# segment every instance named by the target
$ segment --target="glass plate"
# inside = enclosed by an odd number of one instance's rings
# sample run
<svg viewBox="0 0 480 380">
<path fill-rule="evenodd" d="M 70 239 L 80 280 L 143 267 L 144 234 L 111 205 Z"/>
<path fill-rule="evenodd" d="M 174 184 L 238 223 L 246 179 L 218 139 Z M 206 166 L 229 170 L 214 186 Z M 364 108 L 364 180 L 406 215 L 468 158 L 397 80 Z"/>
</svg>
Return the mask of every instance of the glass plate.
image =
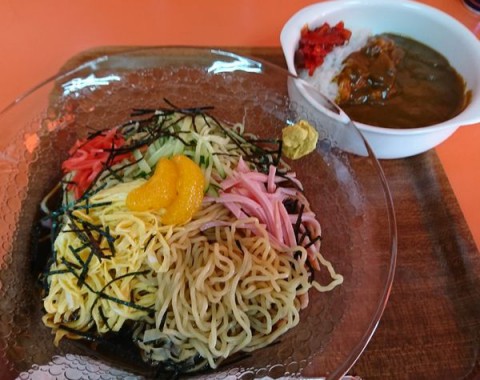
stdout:
<svg viewBox="0 0 480 380">
<path fill-rule="evenodd" d="M 54 346 L 51 332 L 41 323 L 42 303 L 36 280 L 38 259 L 47 254 L 35 240 L 32 228 L 40 217 L 39 203 L 60 176 L 61 164 L 73 142 L 93 130 L 117 125 L 129 119 L 131 109 L 165 106 L 165 99 L 180 107 L 214 105 L 213 115 L 227 122 L 244 121 L 247 131 L 266 137 L 279 136 L 283 126 L 301 119 L 308 119 L 320 131 L 320 141 L 314 153 L 293 163 L 293 168 L 304 184 L 306 194 L 323 228 L 322 252 L 344 278 L 344 284 L 327 293 L 310 292 L 311 300 L 307 309 L 302 311 L 300 324 L 285 334 L 273 345 L 223 364 L 214 371 L 192 375 L 199 378 L 224 378 L 229 376 L 241 378 L 292 376 L 337 378 L 345 374 L 362 352 L 374 332 L 386 304 L 392 283 L 396 258 L 396 230 L 392 201 L 381 167 L 355 127 L 350 123 L 329 126 L 329 117 L 314 110 L 291 87 L 306 86 L 279 67 L 224 51 L 199 48 L 132 48 L 86 60 L 72 60 L 67 70 L 36 87 L 6 108 L 0 115 L 1 138 L 0 143 L 0 200 L 2 207 L 0 230 L 0 378 L 37 378 L 42 375 L 72 378 L 121 378 L 149 376 L 129 354 L 117 353 L 112 361 L 85 345 L 63 340 L 58 348 Z"/>
</svg>

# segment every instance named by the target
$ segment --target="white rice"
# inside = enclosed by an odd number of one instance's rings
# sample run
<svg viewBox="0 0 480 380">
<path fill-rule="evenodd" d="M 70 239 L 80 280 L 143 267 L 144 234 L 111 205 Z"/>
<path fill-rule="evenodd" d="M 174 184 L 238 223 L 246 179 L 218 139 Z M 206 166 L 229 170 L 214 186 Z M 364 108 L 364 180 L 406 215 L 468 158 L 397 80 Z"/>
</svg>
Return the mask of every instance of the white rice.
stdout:
<svg viewBox="0 0 480 380">
<path fill-rule="evenodd" d="M 308 70 L 302 70 L 299 75 L 299 76 L 307 81 L 315 88 L 331 100 L 335 101 L 338 91 L 338 84 L 332 80 L 343 70 L 343 62 L 352 52 L 357 51 L 366 45 L 366 43 L 371 34 L 369 30 L 364 29 L 353 32 L 348 43 L 342 46 L 335 47 L 325 58 L 323 63 L 319 68 L 318 66 L 311 77 L 308 73 Z"/>
</svg>

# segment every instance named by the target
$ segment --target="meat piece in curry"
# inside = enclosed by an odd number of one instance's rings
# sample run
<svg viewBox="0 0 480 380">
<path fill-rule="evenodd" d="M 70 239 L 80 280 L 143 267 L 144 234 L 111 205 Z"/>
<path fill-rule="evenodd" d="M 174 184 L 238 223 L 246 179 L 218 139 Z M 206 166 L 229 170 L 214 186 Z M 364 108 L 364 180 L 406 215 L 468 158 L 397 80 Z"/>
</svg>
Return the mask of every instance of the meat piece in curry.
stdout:
<svg viewBox="0 0 480 380">
<path fill-rule="evenodd" d="M 431 48 L 412 39 L 392 34 L 385 34 L 372 37 L 364 48 L 351 54 L 344 62 L 344 67 L 336 79 L 339 86 L 337 102 L 353 120 L 372 125 L 395 128 L 414 128 L 435 124 L 449 119 L 461 112 L 468 103 L 469 95 L 465 90 L 464 80 L 450 65 L 447 59 Z"/>
</svg>

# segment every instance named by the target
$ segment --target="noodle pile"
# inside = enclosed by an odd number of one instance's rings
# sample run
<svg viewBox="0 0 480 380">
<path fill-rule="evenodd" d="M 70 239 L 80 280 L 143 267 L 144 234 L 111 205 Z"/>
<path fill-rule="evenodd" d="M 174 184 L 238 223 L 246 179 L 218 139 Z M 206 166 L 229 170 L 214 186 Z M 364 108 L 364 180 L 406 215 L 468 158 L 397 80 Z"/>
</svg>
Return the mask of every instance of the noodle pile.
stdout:
<svg viewBox="0 0 480 380">
<path fill-rule="evenodd" d="M 274 166 L 278 172 L 287 168 L 279 160 L 279 152 L 244 134 L 242 125 L 227 127 L 198 109 L 137 110 L 138 119 L 118 128 L 110 143 L 116 148 L 102 150 L 109 153 L 83 193 L 79 193 L 74 179 L 92 177 L 92 172 L 66 171 L 61 187 L 63 196 L 62 206 L 53 212 L 47 208 L 48 196 L 42 205 L 52 222 L 53 245 L 51 260 L 43 277 L 45 288 L 43 321 L 55 333 L 55 345 L 64 337 L 72 339 L 91 339 L 127 329 L 132 330 L 132 341 L 141 351 L 145 361 L 168 370 L 190 371 L 207 366 L 214 368 L 224 359 L 239 351 L 252 351 L 267 345 L 299 323 L 299 311 L 308 304 L 308 290 L 313 287 L 320 291 L 329 291 L 342 282 L 342 278 L 319 253 L 319 239 L 312 235 L 309 225 L 300 218 L 313 215 L 300 190 L 286 180 L 285 198 L 295 201 L 294 213 L 297 219 L 291 223 L 303 236 L 297 243 L 288 245 L 273 237 L 268 225 L 248 213 L 235 214 L 234 207 L 220 201 L 226 192 L 224 184 L 234 178 L 243 160 L 253 173 L 268 173 L 269 167 Z M 159 158 L 184 153 L 200 166 L 206 179 L 205 197 L 201 207 L 187 224 L 180 225 L 162 225 L 164 210 L 132 211 L 126 207 L 127 194 L 147 180 Z M 326 267 L 332 278 L 331 283 L 323 286 L 312 280 L 313 264 Z M 71 157 L 87 157 L 87 147 L 99 136 L 107 136 L 110 131 L 103 131 L 78 144 L 71 152 Z"/>
</svg>

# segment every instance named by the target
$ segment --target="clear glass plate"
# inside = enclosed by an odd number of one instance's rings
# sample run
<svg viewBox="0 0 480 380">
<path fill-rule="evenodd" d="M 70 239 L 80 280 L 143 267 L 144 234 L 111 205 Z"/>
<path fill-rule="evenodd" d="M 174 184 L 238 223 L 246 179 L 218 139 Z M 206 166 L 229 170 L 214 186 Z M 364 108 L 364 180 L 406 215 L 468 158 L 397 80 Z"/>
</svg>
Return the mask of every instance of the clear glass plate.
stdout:
<svg viewBox="0 0 480 380">
<path fill-rule="evenodd" d="M 311 292 L 311 301 L 307 309 L 301 312 L 301 322 L 272 345 L 223 364 L 215 371 L 193 375 L 199 378 L 224 378 L 228 376 L 240 378 L 292 376 L 339 378 L 350 368 L 368 343 L 382 315 L 392 283 L 396 258 L 396 227 L 391 197 L 380 165 L 353 124 L 349 123 L 327 128 L 328 120 L 291 92 L 290 85 L 299 81 L 279 67 L 223 51 L 198 48 L 135 48 L 99 57 L 75 66 L 38 86 L 6 108 L 0 115 L 1 138 L 0 143 L 0 200 L 2 207 L 0 230 L 0 378 L 37 378 L 38 374 L 71 378 L 125 378 L 129 376 L 150 376 L 128 354 L 116 353 L 114 359 L 105 357 L 88 346 L 63 340 L 59 348 L 54 347 L 52 334 L 41 322 L 42 302 L 36 280 L 36 260 L 49 253 L 39 248 L 31 230 L 40 216 L 39 203 L 61 174 L 61 163 L 73 142 L 93 130 L 117 125 L 128 119 L 132 108 L 153 108 L 165 105 L 164 98 L 181 107 L 213 105 L 216 118 L 228 122 L 244 121 L 247 131 L 266 137 L 279 136 L 283 125 L 302 119 L 308 119 L 320 131 L 320 142 L 315 153 L 293 163 L 293 168 L 305 186 L 305 192 L 323 228 L 322 252 L 344 277 L 344 283 L 329 293 Z M 342 148 L 342 140 L 362 147 L 361 154 L 352 154 Z"/>
</svg>

